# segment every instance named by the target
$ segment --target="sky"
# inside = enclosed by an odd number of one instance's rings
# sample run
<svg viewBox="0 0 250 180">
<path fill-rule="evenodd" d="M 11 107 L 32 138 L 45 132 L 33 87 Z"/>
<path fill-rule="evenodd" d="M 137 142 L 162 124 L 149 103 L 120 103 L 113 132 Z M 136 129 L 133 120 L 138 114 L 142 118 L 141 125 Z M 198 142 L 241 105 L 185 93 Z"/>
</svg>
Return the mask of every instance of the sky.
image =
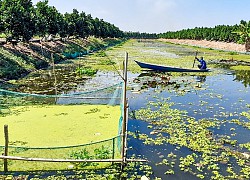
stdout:
<svg viewBox="0 0 250 180">
<path fill-rule="evenodd" d="M 217 25 L 232 25 L 239 24 L 241 20 L 250 21 L 250 0 L 49 0 L 49 5 L 55 6 L 58 11 L 64 14 L 66 12 L 72 12 L 73 9 L 77 9 L 80 12 L 84 12 L 91 15 L 94 19 L 96 17 L 112 24 L 113 24 L 121 30 L 126 31 L 154 33 L 161 33 L 169 31 L 176 31 L 189 28 L 202 27 L 213 27 Z M 41 0 L 32 0 L 34 5 Z"/>
</svg>

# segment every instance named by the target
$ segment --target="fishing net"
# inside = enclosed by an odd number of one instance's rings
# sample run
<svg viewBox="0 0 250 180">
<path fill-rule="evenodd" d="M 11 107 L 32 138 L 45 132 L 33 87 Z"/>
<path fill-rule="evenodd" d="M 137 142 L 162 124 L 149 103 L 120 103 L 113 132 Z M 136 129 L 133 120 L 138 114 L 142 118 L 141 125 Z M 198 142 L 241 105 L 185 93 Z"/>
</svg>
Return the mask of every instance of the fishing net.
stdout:
<svg viewBox="0 0 250 180">
<path fill-rule="evenodd" d="M 121 131 L 123 106 L 121 105 L 122 99 L 122 91 L 123 83 L 119 83 L 112 86 L 96 90 L 84 92 L 75 92 L 70 94 L 52 95 L 47 95 L 33 94 L 9 91 L 10 90 L 0 89 L 0 127 L 0 134 L 4 135 L 4 124 L 8 125 L 9 137 L 8 155 L 18 157 L 54 159 L 116 159 L 121 158 Z M 95 162 L 74 163 L 64 162 L 66 163 L 54 162 L 40 162 L 20 161 L 8 160 L 8 166 L 9 170 L 17 171 L 30 170 L 58 170 L 75 168 L 94 167 L 100 165 Z M 5 142 L 3 135 L 0 139 L 0 151 L 3 155 Z M 3 170 L 3 160 L 0 165 Z M 111 163 L 102 163 L 103 166 Z"/>
</svg>

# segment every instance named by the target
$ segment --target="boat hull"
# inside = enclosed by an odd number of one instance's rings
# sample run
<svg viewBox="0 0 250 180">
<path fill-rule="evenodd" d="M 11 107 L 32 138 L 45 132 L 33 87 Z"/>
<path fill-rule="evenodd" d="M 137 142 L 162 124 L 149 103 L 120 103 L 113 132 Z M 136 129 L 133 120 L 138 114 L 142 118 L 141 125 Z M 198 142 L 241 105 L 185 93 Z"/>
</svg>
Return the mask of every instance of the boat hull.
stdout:
<svg viewBox="0 0 250 180">
<path fill-rule="evenodd" d="M 174 67 L 164 66 L 147 63 L 141 62 L 135 60 L 136 63 L 142 68 L 149 69 L 154 71 L 167 72 L 206 72 L 210 70 L 208 69 L 190 69 L 180 68 Z"/>
</svg>

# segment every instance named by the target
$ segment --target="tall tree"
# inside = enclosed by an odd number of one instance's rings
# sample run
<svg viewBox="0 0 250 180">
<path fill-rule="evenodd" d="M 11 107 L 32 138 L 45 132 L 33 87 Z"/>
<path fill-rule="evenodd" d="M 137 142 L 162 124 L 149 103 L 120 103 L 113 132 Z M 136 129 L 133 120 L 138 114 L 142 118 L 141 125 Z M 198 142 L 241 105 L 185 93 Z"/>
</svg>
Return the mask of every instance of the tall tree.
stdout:
<svg viewBox="0 0 250 180">
<path fill-rule="evenodd" d="M 4 29 L 4 33 L 6 34 L 7 40 L 13 40 L 19 41 L 21 37 L 24 41 L 28 41 L 31 39 L 35 32 L 34 15 L 34 11 L 33 7 L 32 2 L 31 0 L 2 0 L 1 5 L 0 9 L 1 13 L 2 26 Z"/>
<path fill-rule="evenodd" d="M 2 11 L 0 11 L 0 33 L 3 33 L 4 31 L 4 26 L 3 19 L 3 15 Z M 0 0 L 0 10 L 1 10 L 2 4 L 2 0 Z"/>
<path fill-rule="evenodd" d="M 48 0 L 44 0 L 37 3 L 35 8 L 36 16 L 36 30 L 37 34 L 43 37 L 45 37 L 51 34 L 56 35 L 60 30 L 60 25 L 62 25 L 64 23 L 62 19 L 62 14 L 59 13 L 57 9 L 53 6 L 49 6 L 48 4 Z"/>
<path fill-rule="evenodd" d="M 67 24 L 67 32 L 68 36 L 76 36 L 80 35 L 78 33 L 81 31 L 76 29 L 80 27 L 80 22 L 78 22 L 79 20 L 79 12 L 75 9 L 74 8 L 72 13 L 65 13 L 64 17 Z"/>
<path fill-rule="evenodd" d="M 36 34 L 40 36 L 45 37 L 45 36 L 48 32 L 49 27 L 48 22 L 46 17 L 48 12 L 48 0 L 44 0 L 46 1 L 40 1 L 35 5 L 36 21 Z"/>
</svg>

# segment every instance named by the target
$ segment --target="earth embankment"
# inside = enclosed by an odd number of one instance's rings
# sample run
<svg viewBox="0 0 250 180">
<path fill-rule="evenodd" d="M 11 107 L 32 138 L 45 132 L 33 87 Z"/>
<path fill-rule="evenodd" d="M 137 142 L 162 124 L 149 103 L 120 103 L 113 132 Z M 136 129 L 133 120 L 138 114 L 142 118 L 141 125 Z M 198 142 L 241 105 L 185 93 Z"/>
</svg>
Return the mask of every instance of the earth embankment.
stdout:
<svg viewBox="0 0 250 180">
<path fill-rule="evenodd" d="M 58 63 L 66 59 L 71 58 L 75 58 L 81 55 L 89 54 L 87 53 L 95 51 L 120 43 L 124 40 L 112 38 L 103 39 L 92 37 L 90 37 L 86 39 L 73 39 L 65 41 L 59 40 L 51 41 L 47 42 L 33 41 L 28 43 L 24 43 L 20 42 L 14 45 L 10 43 L 4 43 L 0 45 L 0 82 L 11 79 L 17 79 L 25 76 L 31 72 L 43 68 L 45 68 L 54 63 Z"/>
<path fill-rule="evenodd" d="M 242 52 L 246 52 L 245 47 L 244 45 L 239 44 L 235 43 L 231 43 L 215 41 L 199 40 L 180 39 L 179 39 L 160 39 L 160 41 L 168 42 L 178 44 L 190 45 L 195 46 L 210 48 L 223 50 L 230 51 Z"/>
</svg>

